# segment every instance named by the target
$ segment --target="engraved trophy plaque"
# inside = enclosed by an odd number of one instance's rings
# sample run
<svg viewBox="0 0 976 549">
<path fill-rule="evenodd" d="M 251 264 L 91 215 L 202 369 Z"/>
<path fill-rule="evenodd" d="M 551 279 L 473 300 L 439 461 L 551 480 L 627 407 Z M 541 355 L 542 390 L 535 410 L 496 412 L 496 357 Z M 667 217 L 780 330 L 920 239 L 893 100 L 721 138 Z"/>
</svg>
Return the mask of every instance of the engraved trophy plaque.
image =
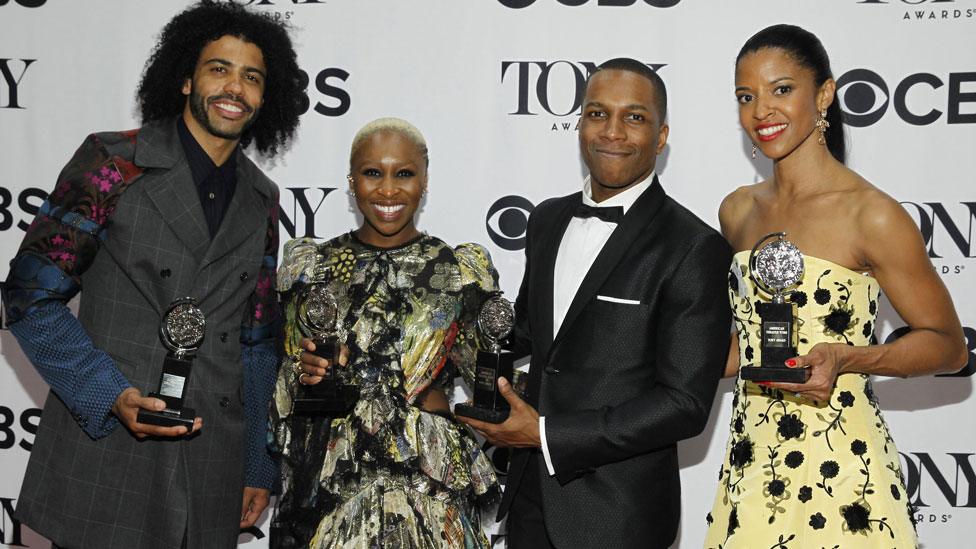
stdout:
<svg viewBox="0 0 976 549">
<path fill-rule="evenodd" d="M 311 283 L 302 289 L 297 298 L 296 322 L 302 334 L 315 344 L 315 349 L 312 353 L 331 362 L 323 379 L 315 385 L 301 385 L 294 399 L 294 410 L 295 414 L 335 416 L 343 415 L 352 409 L 359 397 L 359 388 L 346 382 L 338 362 L 340 348 L 337 322 L 338 304 L 335 298 L 323 283 Z"/>
<path fill-rule="evenodd" d="M 150 392 L 149 396 L 163 400 L 167 407 L 161 411 L 140 410 L 137 417 L 137 422 L 167 427 L 184 426 L 191 431 L 196 414 L 194 410 L 183 405 L 193 360 L 205 337 L 206 319 L 193 298 L 186 297 L 179 299 L 172 303 L 164 315 L 160 327 L 160 339 L 169 352 L 164 359 L 158 392 Z"/>
<path fill-rule="evenodd" d="M 509 382 L 513 382 L 513 372 L 514 354 L 501 348 L 501 343 L 513 329 L 515 322 L 515 316 L 512 304 L 497 292 L 485 301 L 480 310 L 477 322 L 478 330 L 490 343 L 488 351 L 478 351 L 473 392 L 473 401 L 470 405 L 462 403 L 456 405 L 454 409 L 456 415 L 469 417 L 490 423 L 500 423 L 506 420 L 509 414 L 509 404 L 497 389 L 497 382 L 500 377 L 505 377 Z"/>
<path fill-rule="evenodd" d="M 796 339 L 796 305 L 786 301 L 786 293 L 796 286 L 803 277 L 804 262 L 801 252 L 793 243 L 785 239 L 786 232 L 767 234 L 752 249 L 749 261 L 751 277 L 757 285 L 771 296 L 771 302 L 757 304 L 757 312 L 761 319 L 760 366 L 746 365 L 740 368 L 740 375 L 744 380 L 796 383 L 804 383 L 811 373 L 805 368 L 790 368 L 785 365 L 786 360 L 797 356 Z"/>
</svg>

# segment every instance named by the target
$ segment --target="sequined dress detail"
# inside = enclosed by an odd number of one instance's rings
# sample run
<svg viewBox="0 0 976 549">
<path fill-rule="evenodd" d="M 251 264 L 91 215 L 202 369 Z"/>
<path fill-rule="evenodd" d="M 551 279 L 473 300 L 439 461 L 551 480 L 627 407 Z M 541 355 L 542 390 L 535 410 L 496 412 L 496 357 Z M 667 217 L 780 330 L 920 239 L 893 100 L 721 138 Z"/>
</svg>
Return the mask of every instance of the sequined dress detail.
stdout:
<svg viewBox="0 0 976 549">
<path fill-rule="evenodd" d="M 738 379 L 734 388 L 730 433 L 713 508 L 708 515 L 707 549 L 916 548 L 917 540 L 896 449 L 873 392 L 869 376 L 861 374 L 841 374 L 828 402 L 815 402 Z M 805 274 L 789 300 L 797 305 L 798 353 L 804 355 L 817 343 L 828 342 L 862 346 L 873 344 L 880 289 L 877 280 L 822 259 L 804 255 Z M 771 298 L 749 278 L 748 250 L 735 255 L 729 276 L 729 292 L 740 351 L 740 365 L 760 363 L 760 319 L 755 306 Z"/>
<path fill-rule="evenodd" d="M 480 524 L 480 508 L 498 496 L 498 486 L 493 467 L 469 429 L 449 416 L 422 411 L 414 401 L 430 386 L 450 388 L 456 375 L 471 385 L 477 348 L 475 318 L 487 292 L 497 288 L 497 274 L 484 248 L 468 244 L 453 249 L 438 239 L 425 235 L 394 249 L 371 248 L 348 233 L 320 245 L 308 238 L 287 242 L 278 279 L 286 316 L 283 363 L 278 377 L 271 413 L 272 445 L 282 456 L 283 490 L 272 523 L 272 547 L 352 548 L 476 548 L 489 546 Z M 295 293 L 310 282 L 325 282 L 339 304 L 340 338 L 350 349 L 350 360 L 341 374 L 360 386 L 361 398 L 347 416 L 329 420 L 291 415 L 292 399 L 298 387 L 292 356 L 302 338 L 295 321 Z"/>
</svg>

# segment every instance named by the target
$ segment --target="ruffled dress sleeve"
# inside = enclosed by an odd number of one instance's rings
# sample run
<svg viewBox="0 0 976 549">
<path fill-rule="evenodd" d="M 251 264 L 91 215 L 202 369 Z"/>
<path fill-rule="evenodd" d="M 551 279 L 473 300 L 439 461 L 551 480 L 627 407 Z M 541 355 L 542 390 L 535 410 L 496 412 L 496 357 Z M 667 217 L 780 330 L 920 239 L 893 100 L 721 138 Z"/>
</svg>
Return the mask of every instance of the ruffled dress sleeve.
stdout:
<svg viewBox="0 0 976 549">
<path fill-rule="evenodd" d="M 458 320 L 458 335 L 449 355 L 449 360 L 456 376 L 460 376 L 469 387 L 474 387 L 474 373 L 478 349 L 487 345 L 479 337 L 477 327 L 477 318 L 482 305 L 491 293 L 498 290 L 498 273 L 491 260 L 489 252 L 482 245 L 471 243 L 458 245 L 454 250 L 461 273 L 462 293 L 461 311 Z"/>
</svg>

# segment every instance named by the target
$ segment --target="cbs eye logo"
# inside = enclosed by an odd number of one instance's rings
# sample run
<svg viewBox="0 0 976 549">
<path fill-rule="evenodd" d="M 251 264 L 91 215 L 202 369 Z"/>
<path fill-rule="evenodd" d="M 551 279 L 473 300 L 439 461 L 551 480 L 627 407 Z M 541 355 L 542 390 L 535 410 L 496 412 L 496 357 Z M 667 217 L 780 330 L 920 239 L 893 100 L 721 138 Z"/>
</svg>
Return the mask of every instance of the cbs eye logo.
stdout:
<svg viewBox="0 0 976 549">
<path fill-rule="evenodd" d="M 874 124 L 882 118 L 889 106 L 889 91 L 887 85 L 879 75 L 867 69 L 855 69 L 846 73 L 836 81 L 837 93 L 844 119 L 844 123 L 857 127 L 864 127 Z"/>
<path fill-rule="evenodd" d="M 496 200 L 489 209 L 486 216 L 486 229 L 491 240 L 502 249 L 512 251 L 523 250 L 525 246 L 528 216 L 535 207 L 529 200 L 521 196 L 509 195 Z"/>
<path fill-rule="evenodd" d="M 898 117 L 910 124 L 918 126 L 930 125 L 945 116 L 947 124 L 976 123 L 976 115 L 973 111 L 976 104 L 976 92 L 968 91 L 976 81 L 976 72 L 956 72 L 948 74 L 948 83 L 935 74 L 922 72 L 909 75 L 899 82 L 892 93 L 886 81 L 879 74 L 867 69 L 852 69 L 836 80 L 837 96 L 845 124 L 856 127 L 870 126 L 881 120 L 892 104 Z"/>
</svg>

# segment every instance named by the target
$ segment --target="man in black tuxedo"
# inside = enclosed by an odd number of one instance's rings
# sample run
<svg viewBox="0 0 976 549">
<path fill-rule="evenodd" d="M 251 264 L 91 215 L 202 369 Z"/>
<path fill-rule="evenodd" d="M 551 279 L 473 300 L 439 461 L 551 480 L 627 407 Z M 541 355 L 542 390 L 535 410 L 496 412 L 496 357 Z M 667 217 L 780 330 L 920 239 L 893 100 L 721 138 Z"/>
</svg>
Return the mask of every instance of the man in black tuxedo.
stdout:
<svg viewBox="0 0 976 549">
<path fill-rule="evenodd" d="M 533 210 L 528 223 L 525 273 L 516 303 L 518 351 L 532 354 L 526 402 L 515 395 L 504 378 L 498 386 L 513 407 L 509 418 L 498 426 L 462 417 L 495 445 L 515 448 L 499 516 L 508 515 L 508 545 L 511 549 L 557 547 L 668 547 L 675 539 L 680 511 L 680 489 L 676 443 L 703 431 L 728 352 L 730 321 L 726 284 L 732 252 L 722 236 L 666 195 L 655 174 L 655 161 L 668 139 L 665 84 L 645 65 L 632 59 L 615 59 L 600 65 L 588 80 L 579 130 L 580 152 L 590 172 L 581 192 L 545 201 Z"/>
</svg>

